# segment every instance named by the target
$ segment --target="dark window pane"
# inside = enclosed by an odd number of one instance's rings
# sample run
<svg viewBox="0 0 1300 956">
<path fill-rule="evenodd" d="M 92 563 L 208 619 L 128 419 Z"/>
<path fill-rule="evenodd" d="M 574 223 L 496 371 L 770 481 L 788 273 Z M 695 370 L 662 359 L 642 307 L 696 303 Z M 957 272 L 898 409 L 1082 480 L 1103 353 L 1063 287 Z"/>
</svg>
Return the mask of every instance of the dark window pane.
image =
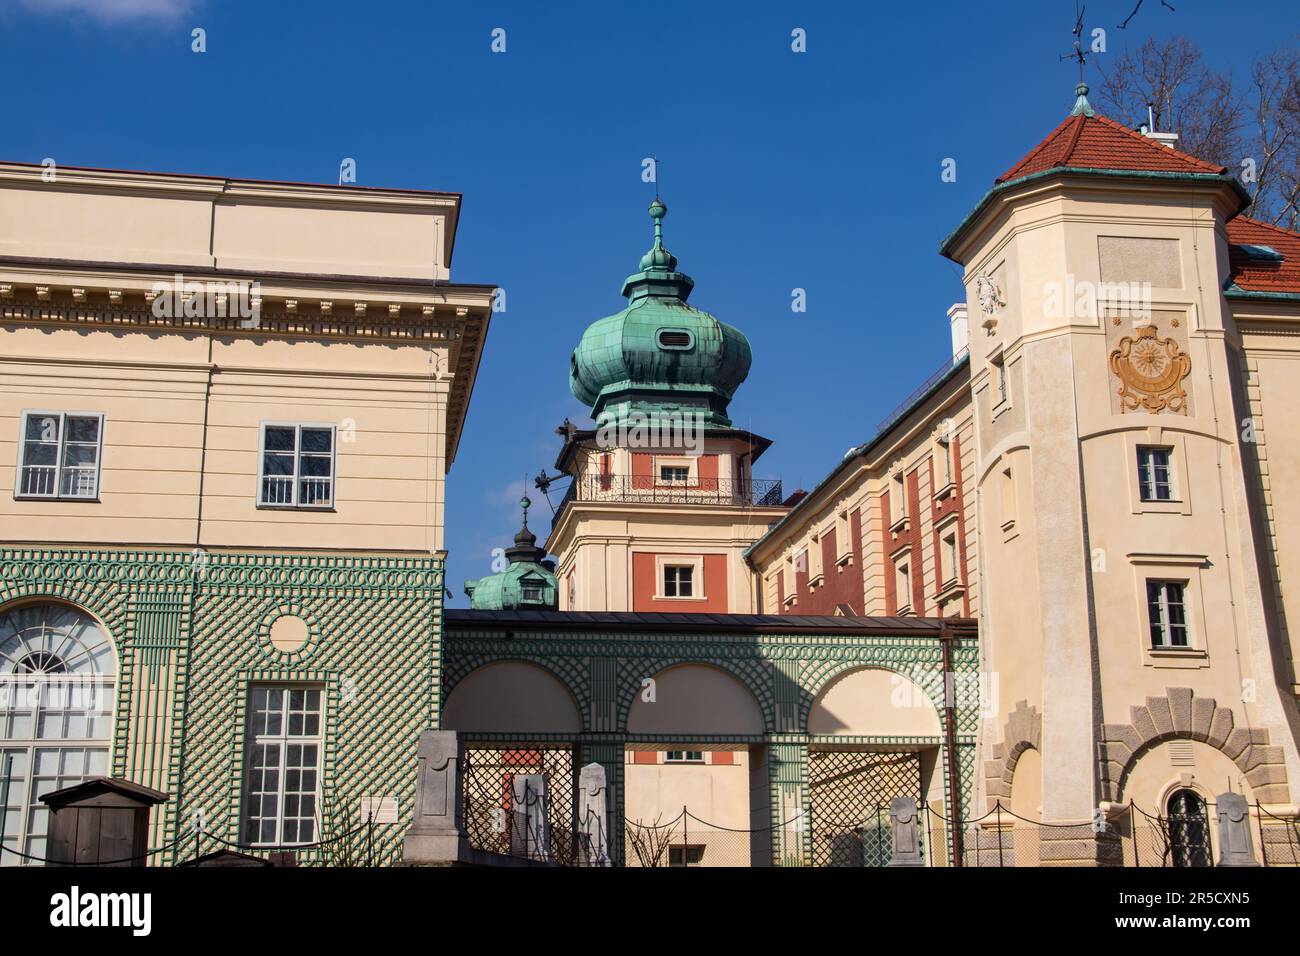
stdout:
<svg viewBox="0 0 1300 956">
<path fill-rule="evenodd" d="M 301 433 L 302 444 L 301 451 L 306 452 L 329 453 L 332 447 L 332 431 L 327 429 L 302 428 Z"/>
<path fill-rule="evenodd" d="M 330 458 L 318 456 L 302 456 L 300 460 L 300 474 L 304 477 L 330 477 Z"/>
<path fill-rule="evenodd" d="M 264 455 L 263 472 L 265 476 L 293 476 L 293 456 L 279 453 L 268 453 Z"/>
<path fill-rule="evenodd" d="M 99 423 L 98 417 L 68 417 L 67 422 L 67 432 L 65 440 L 70 442 L 89 443 L 98 443 Z"/>
<path fill-rule="evenodd" d="M 264 447 L 266 451 L 284 451 L 293 452 L 295 448 L 295 429 L 291 427 L 285 427 L 267 426 L 265 430 Z"/>
</svg>

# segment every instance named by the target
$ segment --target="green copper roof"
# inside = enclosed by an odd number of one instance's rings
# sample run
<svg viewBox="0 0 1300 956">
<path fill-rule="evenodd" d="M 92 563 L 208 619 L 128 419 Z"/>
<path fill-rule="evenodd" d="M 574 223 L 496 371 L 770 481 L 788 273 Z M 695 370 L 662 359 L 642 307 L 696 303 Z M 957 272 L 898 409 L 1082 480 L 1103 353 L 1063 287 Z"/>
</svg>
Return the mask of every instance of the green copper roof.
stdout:
<svg viewBox="0 0 1300 956">
<path fill-rule="evenodd" d="M 536 538 L 527 527 L 527 510 L 532 502 L 526 496 L 520 500 L 523 511 L 523 526 L 514 539 L 514 546 L 504 552 L 510 563 L 505 570 L 479 579 L 466 581 L 463 589 L 471 601 L 471 608 L 481 610 L 507 610 L 524 608 L 555 609 L 558 605 L 558 580 L 550 566 L 542 563 L 546 549 L 536 547 Z"/>
<path fill-rule="evenodd" d="M 641 270 L 626 279 L 621 293 L 630 301 L 624 310 L 594 322 L 585 332 L 571 358 L 570 387 L 575 397 L 592 408 L 592 416 L 601 424 L 624 419 L 636 411 L 656 420 L 673 413 L 701 412 L 706 424 L 728 428 L 727 405 L 748 373 L 753 356 L 747 338 L 737 329 L 686 303 L 694 284 L 689 276 L 677 270 L 677 260 L 664 245 L 662 222 L 668 208 L 657 198 L 648 209 L 654 222 L 654 246 L 640 259 Z"/>
</svg>

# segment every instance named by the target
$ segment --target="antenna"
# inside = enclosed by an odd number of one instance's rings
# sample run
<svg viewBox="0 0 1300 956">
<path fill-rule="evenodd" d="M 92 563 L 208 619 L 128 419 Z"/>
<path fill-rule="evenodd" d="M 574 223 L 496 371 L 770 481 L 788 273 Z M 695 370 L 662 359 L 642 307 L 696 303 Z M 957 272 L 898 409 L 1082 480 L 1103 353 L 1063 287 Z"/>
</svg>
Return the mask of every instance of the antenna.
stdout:
<svg viewBox="0 0 1300 956">
<path fill-rule="evenodd" d="M 1084 83 L 1084 70 L 1086 62 L 1086 54 L 1082 45 L 1083 20 L 1087 6 L 1083 6 L 1076 0 L 1075 4 L 1076 10 L 1076 22 L 1072 32 L 1074 38 L 1073 43 L 1073 52 L 1059 56 L 1060 61 L 1073 60 L 1078 63 L 1079 75 L 1079 82 Z"/>
</svg>

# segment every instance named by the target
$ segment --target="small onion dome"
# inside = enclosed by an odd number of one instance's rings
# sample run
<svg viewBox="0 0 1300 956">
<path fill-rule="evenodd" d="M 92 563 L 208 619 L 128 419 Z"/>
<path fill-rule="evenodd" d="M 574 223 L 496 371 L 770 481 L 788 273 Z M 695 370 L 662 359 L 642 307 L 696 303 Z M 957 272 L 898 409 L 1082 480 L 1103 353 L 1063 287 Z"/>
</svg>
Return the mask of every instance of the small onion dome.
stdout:
<svg viewBox="0 0 1300 956">
<path fill-rule="evenodd" d="M 677 270 L 677 259 L 663 246 L 662 221 L 668 208 L 657 198 L 648 210 L 655 225 L 654 246 L 641 258 L 641 271 L 626 278 L 622 292 L 629 301 L 628 307 L 589 326 L 571 357 L 570 388 L 577 399 L 592 408 L 592 417 L 602 422 L 623 419 L 633 411 L 655 418 L 672 413 L 701 412 L 707 425 L 730 426 L 726 413 L 730 400 L 749 372 L 753 356 L 747 339 L 738 329 L 687 303 L 694 280 Z"/>
</svg>

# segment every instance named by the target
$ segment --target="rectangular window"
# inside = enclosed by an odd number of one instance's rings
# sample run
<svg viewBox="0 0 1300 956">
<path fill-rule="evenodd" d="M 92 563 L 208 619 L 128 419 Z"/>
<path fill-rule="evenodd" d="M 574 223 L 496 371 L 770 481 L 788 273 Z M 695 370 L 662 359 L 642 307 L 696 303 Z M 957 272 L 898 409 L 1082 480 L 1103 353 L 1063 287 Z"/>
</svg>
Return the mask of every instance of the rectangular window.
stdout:
<svg viewBox="0 0 1300 956">
<path fill-rule="evenodd" d="M 1185 582 L 1148 580 L 1147 585 L 1148 611 L 1152 644 L 1153 648 L 1189 648 L 1189 639 L 1185 608 Z"/>
<path fill-rule="evenodd" d="M 24 415 L 21 460 L 16 497 L 34 497 L 84 499 L 97 499 L 99 488 L 103 415 L 31 412 Z"/>
<path fill-rule="evenodd" d="M 1174 492 L 1171 474 L 1171 448 L 1140 446 L 1137 450 L 1140 496 L 1142 501 L 1174 501 Z"/>
<path fill-rule="evenodd" d="M 938 445 L 942 466 L 943 484 L 945 487 L 953 482 L 951 444 L 948 438 L 946 436 L 939 438 Z"/>
<path fill-rule="evenodd" d="M 668 751 L 664 760 L 668 763 L 703 763 L 704 759 L 703 752 L 697 751 Z"/>
<path fill-rule="evenodd" d="M 703 855 L 705 849 L 704 845 L 681 845 L 669 846 L 669 866 L 701 866 Z"/>
<path fill-rule="evenodd" d="M 318 839 L 318 802 L 323 733 L 323 690 L 311 687 L 265 686 L 251 688 L 246 736 L 246 786 L 243 825 L 244 843 L 269 846 L 311 843 Z"/>
<path fill-rule="evenodd" d="M 667 484 L 685 484 L 689 482 L 690 474 L 690 470 L 688 466 L 661 466 L 660 471 L 660 482 Z"/>
<path fill-rule="evenodd" d="M 664 588 L 663 593 L 665 597 L 693 597 L 693 565 L 664 565 Z"/>
<path fill-rule="evenodd" d="M 942 544 L 941 559 L 942 583 L 954 580 L 957 576 L 957 570 L 959 566 L 959 559 L 956 532 L 943 538 Z"/>
<path fill-rule="evenodd" d="M 904 561 L 896 565 L 896 603 L 899 608 L 905 608 L 910 606 L 911 602 L 910 570 L 908 563 Z"/>
<path fill-rule="evenodd" d="M 543 588 L 541 585 L 525 583 L 522 587 L 522 597 L 523 601 L 541 603 L 543 600 Z"/>
<path fill-rule="evenodd" d="M 327 508 L 333 505 L 335 430 L 333 425 L 265 424 L 262 430 L 262 445 L 259 505 L 273 507 Z"/>
<path fill-rule="evenodd" d="M 905 495 L 905 477 L 901 472 L 893 477 L 891 485 L 891 495 L 893 518 L 895 524 L 907 518 L 907 507 Z"/>
</svg>

